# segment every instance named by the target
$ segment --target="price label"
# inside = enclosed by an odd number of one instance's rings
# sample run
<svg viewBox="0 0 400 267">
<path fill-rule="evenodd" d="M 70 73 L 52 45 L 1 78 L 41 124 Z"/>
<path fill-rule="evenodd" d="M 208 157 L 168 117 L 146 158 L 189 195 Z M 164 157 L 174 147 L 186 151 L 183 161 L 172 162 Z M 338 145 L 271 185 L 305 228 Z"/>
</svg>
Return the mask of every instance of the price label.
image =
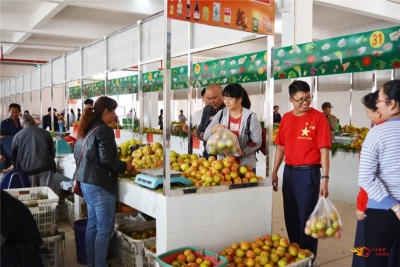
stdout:
<svg viewBox="0 0 400 267">
<path fill-rule="evenodd" d="M 147 141 L 148 143 L 152 143 L 153 141 L 153 133 L 147 133 Z"/>
<path fill-rule="evenodd" d="M 115 132 L 115 137 L 118 139 L 120 139 L 120 129 L 116 129 Z"/>
<path fill-rule="evenodd" d="M 384 34 L 380 31 L 374 31 L 370 37 L 370 45 L 374 48 L 378 48 L 382 46 L 385 40 L 385 38 Z"/>
<path fill-rule="evenodd" d="M 194 72 L 196 75 L 200 73 L 201 69 L 201 68 L 200 64 L 197 63 L 194 67 Z"/>
<path fill-rule="evenodd" d="M 200 149 L 200 141 L 197 137 L 193 137 L 193 141 L 192 139 L 193 144 L 193 148 L 196 149 Z"/>
</svg>

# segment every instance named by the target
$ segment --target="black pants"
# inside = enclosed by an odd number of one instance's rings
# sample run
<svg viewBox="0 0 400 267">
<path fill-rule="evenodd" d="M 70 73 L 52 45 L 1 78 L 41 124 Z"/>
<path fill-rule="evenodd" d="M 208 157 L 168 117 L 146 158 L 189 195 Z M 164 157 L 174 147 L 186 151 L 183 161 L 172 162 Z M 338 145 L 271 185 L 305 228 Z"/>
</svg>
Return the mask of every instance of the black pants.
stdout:
<svg viewBox="0 0 400 267">
<path fill-rule="evenodd" d="M 365 220 L 359 220 L 358 219 L 356 228 L 355 239 L 354 248 L 364 247 L 365 246 L 364 237 L 364 228 Z M 359 255 L 355 253 L 353 255 L 352 263 L 352 267 L 365 267 L 365 261 L 364 254 L 360 255 Z"/>
<path fill-rule="evenodd" d="M 386 267 L 384 266 L 396 267 L 400 266 L 399 258 L 400 252 L 400 248 L 399 244 L 400 240 L 400 221 L 392 210 L 367 209 L 366 213 L 364 237 L 365 241 L 365 246 L 369 249 L 370 253 L 365 259 L 367 267 Z"/>
<path fill-rule="evenodd" d="M 311 237 L 304 233 L 306 222 L 317 204 L 319 196 L 320 184 L 320 169 L 298 170 L 289 169 L 289 167 L 285 166 L 283 177 L 283 183 L 282 187 L 285 223 L 290 242 L 297 242 L 301 248 L 308 249 L 316 256 L 317 252 L 318 240 Z"/>
</svg>

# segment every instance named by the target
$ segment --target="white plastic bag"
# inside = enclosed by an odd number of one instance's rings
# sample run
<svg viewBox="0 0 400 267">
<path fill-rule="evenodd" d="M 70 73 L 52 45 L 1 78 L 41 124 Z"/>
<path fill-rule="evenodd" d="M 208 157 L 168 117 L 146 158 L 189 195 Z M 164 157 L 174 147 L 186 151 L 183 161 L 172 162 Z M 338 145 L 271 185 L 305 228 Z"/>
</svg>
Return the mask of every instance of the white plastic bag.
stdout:
<svg viewBox="0 0 400 267">
<path fill-rule="evenodd" d="M 330 237 L 340 238 L 342 230 L 342 224 L 340 216 L 337 210 L 330 200 L 324 197 L 320 197 L 316 205 L 314 210 L 309 217 L 306 223 L 305 234 L 312 236 L 314 238 L 319 238 L 324 239 Z"/>
<path fill-rule="evenodd" d="M 227 129 L 225 128 L 221 128 L 207 140 L 206 148 L 207 152 L 211 155 L 215 155 L 236 156 L 241 156 L 241 151 L 238 140 L 237 136 Z"/>
</svg>

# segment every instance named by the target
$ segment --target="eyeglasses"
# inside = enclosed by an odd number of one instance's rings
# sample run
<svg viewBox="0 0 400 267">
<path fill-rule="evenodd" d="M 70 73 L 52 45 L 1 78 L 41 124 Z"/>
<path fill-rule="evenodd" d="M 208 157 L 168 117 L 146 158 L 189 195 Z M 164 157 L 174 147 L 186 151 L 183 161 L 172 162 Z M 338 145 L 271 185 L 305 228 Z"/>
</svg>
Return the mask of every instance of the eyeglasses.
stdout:
<svg viewBox="0 0 400 267">
<path fill-rule="evenodd" d="M 388 102 L 392 101 L 388 99 L 383 100 L 376 99 L 376 103 Z"/>
<path fill-rule="evenodd" d="M 305 102 L 309 102 L 313 99 L 313 95 L 311 94 L 305 98 L 302 98 L 297 100 L 292 97 L 291 97 L 295 102 L 299 104 L 303 104 Z"/>
</svg>

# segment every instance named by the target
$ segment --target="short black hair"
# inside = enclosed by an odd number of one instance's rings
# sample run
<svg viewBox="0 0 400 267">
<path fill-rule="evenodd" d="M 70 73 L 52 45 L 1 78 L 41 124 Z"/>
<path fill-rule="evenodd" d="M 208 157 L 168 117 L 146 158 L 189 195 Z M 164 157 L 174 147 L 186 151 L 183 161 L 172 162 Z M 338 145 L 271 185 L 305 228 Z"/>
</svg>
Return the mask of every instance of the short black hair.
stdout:
<svg viewBox="0 0 400 267">
<path fill-rule="evenodd" d="M 399 104 L 400 104 L 400 80 L 392 80 L 387 82 L 382 86 L 384 92 L 387 96 L 389 100 L 393 100 Z"/>
<path fill-rule="evenodd" d="M 242 100 L 241 105 L 246 108 L 249 109 L 250 109 L 251 105 L 251 103 L 248 95 L 246 91 L 242 86 L 242 85 L 236 83 L 234 84 L 230 84 L 225 87 L 222 93 L 222 95 L 226 97 L 230 97 L 238 99 L 238 98 L 242 98 Z"/>
<path fill-rule="evenodd" d="M 56 108 L 53 108 L 54 113 L 57 112 Z M 51 111 L 51 107 L 49 107 L 48 110 L 49 113 Z"/>
<path fill-rule="evenodd" d="M 206 88 L 203 88 L 201 92 L 201 97 L 205 97 L 204 96 L 206 92 Z"/>
<path fill-rule="evenodd" d="M 361 103 L 367 108 L 375 112 L 378 109 L 376 105 L 376 100 L 378 99 L 378 95 L 379 91 L 374 91 L 376 92 L 370 93 L 366 95 L 361 99 Z"/>
<path fill-rule="evenodd" d="M 297 92 L 306 92 L 306 93 L 310 92 L 310 87 L 307 82 L 301 81 L 302 80 L 297 80 L 293 82 L 289 86 L 289 94 L 292 98 Z"/>
<path fill-rule="evenodd" d="M 278 105 L 274 105 L 275 106 L 272 108 L 276 109 L 274 108 L 279 108 L 279 106 Z"/>
<path fill-rule="evenodd" d="M 89 104 L 93 106 L 94 102 L 92 99 L 86 99 L 84 102 L 84 104 Z"/>
<path fill-rule="evenodd" d="M 17 108 L 20 112 L 21 110 L 21 108 L 19 104 L 15 103 L 11 103 L 9 106 L 9 110 L 10 112 L 11 108 Z"/>
<path fill-rule="evenodd" d="M 183 110 L 181 110 L 179 111 L 183 113 Z"/>
<path fill-rule="evenodd" d="M 27 110 L 26 111 L 25 109 L 24 114 L 26 113 L 29 114 L 31 113 Z"/>
</svg>

